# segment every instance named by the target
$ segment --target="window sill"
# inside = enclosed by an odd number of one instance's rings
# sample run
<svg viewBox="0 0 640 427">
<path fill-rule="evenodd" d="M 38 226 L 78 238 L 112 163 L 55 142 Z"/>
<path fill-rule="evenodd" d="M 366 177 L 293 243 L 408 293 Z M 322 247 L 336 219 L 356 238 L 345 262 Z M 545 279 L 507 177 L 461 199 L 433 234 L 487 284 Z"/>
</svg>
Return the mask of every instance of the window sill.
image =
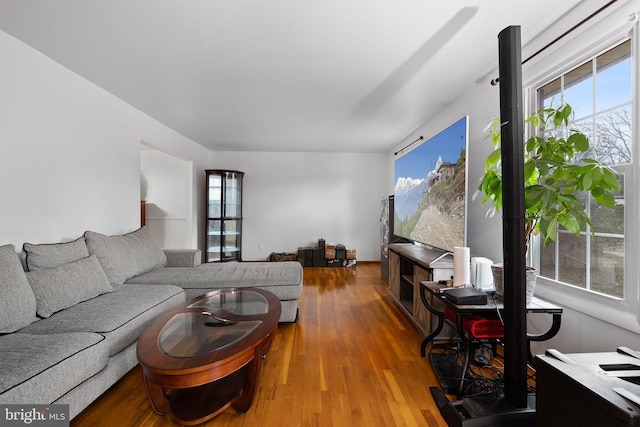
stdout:
<svg viewBox="0 0 640 427">
<path fill-rule="evenodd" d="M 546 278 L 538 277 L 535 292 L 536 296 L 562 306 L 611 324 L 634 333 L 640 334 L 640 322 L 638 316 L 632 306 L 628 303 L 621 300 L 591 293 L 579 288 L 559 283 Z"/>
</svg>

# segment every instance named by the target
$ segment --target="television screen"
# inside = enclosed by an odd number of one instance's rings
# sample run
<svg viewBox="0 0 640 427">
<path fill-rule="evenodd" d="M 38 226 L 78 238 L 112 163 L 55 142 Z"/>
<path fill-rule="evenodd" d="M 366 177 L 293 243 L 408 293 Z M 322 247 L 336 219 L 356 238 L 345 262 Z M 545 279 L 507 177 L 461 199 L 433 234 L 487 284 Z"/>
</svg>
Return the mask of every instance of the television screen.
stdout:
<svg viewBox="0 0 640 427">
<path fill-rule="evenodd" d="M 468 141 L 468 117 L 464 117 L 395 161 L 394 214 L 394 235 L 430 246 L 452 252 L 455 246 L 465 246 L 466 228 L 466 153 Z"/>
</svg>

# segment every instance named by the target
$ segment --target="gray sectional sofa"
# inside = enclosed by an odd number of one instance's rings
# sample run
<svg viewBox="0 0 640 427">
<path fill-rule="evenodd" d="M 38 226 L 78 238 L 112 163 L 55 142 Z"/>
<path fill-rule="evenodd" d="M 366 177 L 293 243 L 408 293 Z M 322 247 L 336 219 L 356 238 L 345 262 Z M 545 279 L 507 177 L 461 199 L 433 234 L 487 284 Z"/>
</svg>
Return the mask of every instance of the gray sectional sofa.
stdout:
<svg viewBox="0 0 640 427">
<path fill-rule="evenodd" d="M 145 229 L 141 228 L 129 234 L 109 236 L 89 231 L 73 242 L 54 244 L 24 244 L 22 260 L 13 245 L 0 246 L 0 404 L 69 404 L 72 419 L 137 364 L 136 343 L 139 336 L 154 318 L 162 312 L 188 299 L 216 289 L 235 287 L 256 287 L 268 290 L 278 296 L 282 304 L 281 322 L 294 322 L 297 315 L 297 301 L 302 292 L 302 266 L 296 262 L 261 262 L 200 264 L 201 255 L 199 250 L 161 250 Z"/>
</svg>

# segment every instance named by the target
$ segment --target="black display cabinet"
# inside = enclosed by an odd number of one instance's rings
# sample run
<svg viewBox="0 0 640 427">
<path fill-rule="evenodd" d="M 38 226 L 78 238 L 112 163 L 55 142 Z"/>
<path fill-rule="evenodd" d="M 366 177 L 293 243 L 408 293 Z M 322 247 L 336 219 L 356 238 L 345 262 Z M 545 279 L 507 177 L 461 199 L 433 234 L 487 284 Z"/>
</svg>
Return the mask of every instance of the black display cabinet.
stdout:
<svg viewBox="0 0 640 427">
<path fill-rule="evenodd" d="M 244 173 L 239 171 L 229 170 L 206 170 L 206 199 L 207 203 L 206 222 L 206 241 L 205 262 L 241 261 L 242 233 L 242 184 Z"/>
</svg>

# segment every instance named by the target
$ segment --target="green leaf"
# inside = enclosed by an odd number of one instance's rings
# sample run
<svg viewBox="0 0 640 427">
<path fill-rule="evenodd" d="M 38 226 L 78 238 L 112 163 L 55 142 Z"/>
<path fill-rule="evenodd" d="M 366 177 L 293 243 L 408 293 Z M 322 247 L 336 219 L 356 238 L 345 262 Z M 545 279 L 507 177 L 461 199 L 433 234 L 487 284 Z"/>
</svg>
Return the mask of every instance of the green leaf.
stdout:
<svg viewBox="0 0 640 427">
<path fill-rule="evenodd" d="M 556 218 L 554 218 L 548 222 L 544 228 L 541 225 L 540 232 L 541 236 L 545 245 L 547 245 L 556 239 L 557 231 L 557 227 L 558 223 Z"/>
<path fill-rule="evenodd" d="M 524 163 L 524 180 L 527 181 L 534 175 L 536 169 L 534 161 L 528 161 Z"/>
<path fill-rule="evenodd" d="M 581 226 L 576 217 L 566 212 L 564 212 L 558 215 L 558 222 L 570 232 L 577 235 L 581 232 Z"/>
<path fill-rule="evenodd" d="M 496 149 L 488 156 L 485 162 L 485 169 L 487 169 L 487 167 L 494 166 L 498 165 L 501 161 L 501 151 L 500 149 Z"/>
<path fill-rule="evenodd" d="M 584 152 L 589 149 L 590 145 L 588 138 L 582 133 L 577 132 L 570 135 L 567 140 L 571 145 L 575 147 L 576 151 L 580 152 Z"/>
<path fill-rule="evenodd" d="M 499 146 L 500 141 L 501 137 L 500 138 L 500 133 L 496 131 L 496 132 L 492 134 L 492 141 L 494 146 Z"/>
<path fill-rule="evenodd" d="M 525 142 L 525 150 L 528 152 L 532 152 L 537 150 L 541 145 L 542 144 L 544 144 L 544 138 L 543 138 L 539 136 L 535 135 L 531 137 Z"/>
<path fill-rule="evenodd" d="M 600 186 L 596 186 L 598 187 L 593 188 L 590 193 L 594 198 L 598 198 L 604 195 L 605 194 L 605 190 Z"/>
<path fill-rule="evenodd" d="M 558 127 L 562 124 L 563 120 L 563 118 L 560 111 L 558 111 L 553 117 L 553 121 L 554 127 Z"/>
<path fill-rule="evenodd" d="M 609 209 L 613 209 L 615 206 L 616 202 L 615 198 L 611 193 L 607 192 L 603 194 L 603 204 Z"/>
<path fill-rule="evenodd" d="M 620 191 L 621 187 L 620 181 L 616 175 L 608 168 L 603 168 L 603 185 L 606 185 L 606 187 L 614 191 Z"/>
<path fill-rule="evenodd" d="M 584 190 L 589 191 L 597 185 L 599 185 L 602 180 L 602 175 L 598 167 L 594 167 L 584 175 L 583 182 L 583 186 Z"/>
</svg>

